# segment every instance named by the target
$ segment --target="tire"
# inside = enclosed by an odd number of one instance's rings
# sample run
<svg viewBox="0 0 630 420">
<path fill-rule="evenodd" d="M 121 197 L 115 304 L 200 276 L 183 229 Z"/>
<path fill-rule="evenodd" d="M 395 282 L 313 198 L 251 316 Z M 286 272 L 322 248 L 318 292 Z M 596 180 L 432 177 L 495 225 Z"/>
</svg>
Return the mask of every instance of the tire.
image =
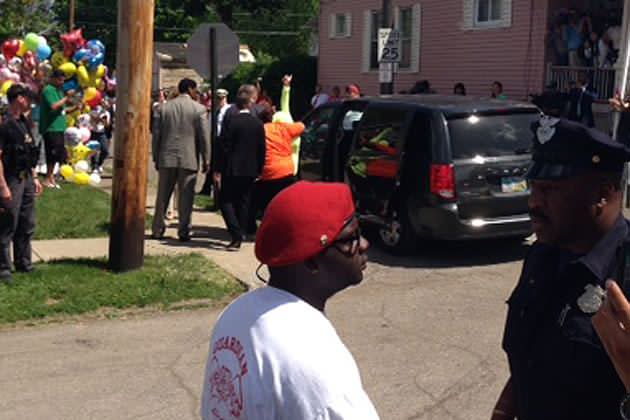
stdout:
<svg viewBox="0 0 630 420">
<path fill-rule="evenodd" d="M 380 241 L 385 250 L 394 255 L 406 255 L 410 253 L 414 250 L 417 243 L 417 238 L 408 218 L 405 206 L 400 206 L 405 209 L 401 212 L 398 210 L 394 211 L 388 224 L 379 228 L 378 233 Z"/>
</svg>

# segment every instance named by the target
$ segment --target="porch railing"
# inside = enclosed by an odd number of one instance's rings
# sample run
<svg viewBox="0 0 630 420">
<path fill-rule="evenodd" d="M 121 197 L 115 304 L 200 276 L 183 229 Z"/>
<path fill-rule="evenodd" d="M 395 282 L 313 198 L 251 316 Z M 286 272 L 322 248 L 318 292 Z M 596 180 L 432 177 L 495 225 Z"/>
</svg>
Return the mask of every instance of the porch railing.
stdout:
<svg viewBox="0 0 630 420">
<path fill-rule="evenodd" d="M 584 74 L 587 76 L 593 91 L 597 94 L 599 100 L 607 100 L 614 95 L 616 69 L 603 69 L 590 67 L 548 66 L 547 83 L 555 82 L 559 91 L 568 91 L 577 80 L 580 74 Z"/>
</svg>

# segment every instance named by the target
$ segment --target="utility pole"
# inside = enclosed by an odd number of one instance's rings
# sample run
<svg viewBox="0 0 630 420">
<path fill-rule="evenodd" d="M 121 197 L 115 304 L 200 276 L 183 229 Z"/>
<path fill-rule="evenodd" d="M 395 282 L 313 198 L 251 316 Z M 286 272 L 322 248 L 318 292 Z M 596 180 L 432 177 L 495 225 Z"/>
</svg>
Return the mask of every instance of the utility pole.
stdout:
<svg viewBox="0 0 630 420">
<path fill-rule="evenodd" d="M 112 270 L 118 272 L 130 271 L 142 267 L 144 260 L 144 244 L 146 209 L 147 177 L 150 137 L 151 84 L 152 72 L 154 15 L 155 0 L 118 0 L 117 84 L 117 100 L 111 223 L 109 250 L 109 265 Z"/>
<path fill-rule="evenodd" d="M 75 0 L 69 0 L 69 31 L 73 31 L 75 24 L 75 8 L 76 10 Z"/>
<path fill-rule="evenodd" d="M 382 0 L 381 21 L 381 28 L 393 28 L 393 20 L 392 5 L 391 0 Z M 394 85 L 393 78 L 391 82 L 380 83 L 380 93 L 383 95 L 390 95 L 394 93 Z M 381 63 L 380 66 L 394 66 L 394 64 L 388 63 Z"/>
</svg>

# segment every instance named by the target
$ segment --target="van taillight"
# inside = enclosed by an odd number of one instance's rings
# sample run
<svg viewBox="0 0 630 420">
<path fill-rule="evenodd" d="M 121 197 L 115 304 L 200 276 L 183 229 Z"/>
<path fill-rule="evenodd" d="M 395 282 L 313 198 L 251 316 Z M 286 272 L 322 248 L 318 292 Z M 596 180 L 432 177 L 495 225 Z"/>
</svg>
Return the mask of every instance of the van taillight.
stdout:
<svg viewBox="0 0 630 420">
<path fill-rule="evenodd" d="M 454 167 L 452 164 L 432 164 L 430 170 L 430 189 L 431 193 L 445 200 L 454 200 L 456 196 L 455 176 Z"/>
</svg>

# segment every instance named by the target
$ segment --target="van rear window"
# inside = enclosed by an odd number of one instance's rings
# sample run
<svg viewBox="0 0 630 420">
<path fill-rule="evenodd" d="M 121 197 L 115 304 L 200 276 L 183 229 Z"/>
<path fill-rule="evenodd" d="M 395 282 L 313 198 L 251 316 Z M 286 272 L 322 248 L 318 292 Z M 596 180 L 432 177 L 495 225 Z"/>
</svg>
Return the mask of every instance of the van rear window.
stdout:
<svg viewBox="0 0 630 420">
<path fill-rule="evenodd" d="M 470 159 L 478 156 L 485 157 L 496 157 L 527 153 L 532 144 L 533 134 L 531 126 L 539 117 L 538 113 L 516 114 L 486 115 L 474 115 L 464 118 L 450 119 L 448 125 L 450 134 L 453 159 Z"/>
</svg>

